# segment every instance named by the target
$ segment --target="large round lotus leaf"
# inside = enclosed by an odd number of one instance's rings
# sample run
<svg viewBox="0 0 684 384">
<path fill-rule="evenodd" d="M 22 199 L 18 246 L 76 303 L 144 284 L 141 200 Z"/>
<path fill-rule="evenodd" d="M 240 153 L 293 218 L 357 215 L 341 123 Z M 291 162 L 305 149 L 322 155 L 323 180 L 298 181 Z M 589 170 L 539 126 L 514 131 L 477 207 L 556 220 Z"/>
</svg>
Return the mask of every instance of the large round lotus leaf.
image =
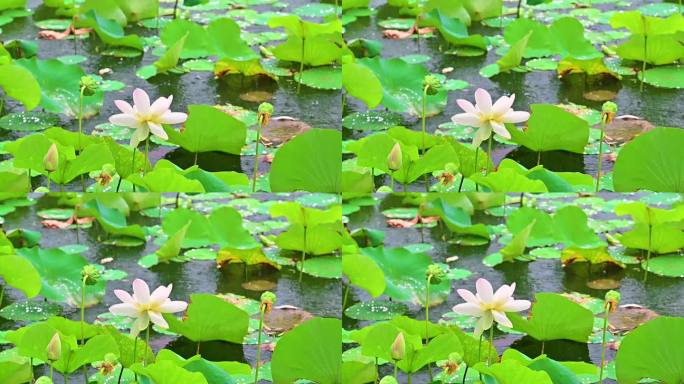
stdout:
<svg viewBox="0 0 684 384">
<path fill-rule="evenodd" d="M 640 80 L 643 77 L 644 82 L 658 87 L 667 88 L 674 88 L 679 89 L 684 88 L 684 67 L 676 66 L 663 66 L 650 69 L 645 72 L 645 78 L 641 73 L 639 76 Z"/>
<path fill-rule="evenodd" d="M 660 317 L 641 326 L 625 336 L 622 341 L 616 357 L 616 371 L 618 382 L 622 384 L 639 384 L 643 378 L 648 378 L 664 383 L 684 383 L 684 318 Z"/>
<path fill-rule="evenodd" d="M 392 111 L 400 113 L 408 113 L 415 116 L 421 116 L 422 110 L 423 78 L 430 73 L 422 64 L 410 64 L 401 59 L 364 58 L 357 61 L 357 62 L 370 68 L 381 82 L 384 92 L 381 104 Z M 426 115 L 431 116 L 443 111 L 446 105 L 447 97 L 447 91 L 442 90 L 436 94 L 427 96 L 426 107 Z"/>
<path fill-rule="evenodd" d="M 303 379 L 322 384 L 331 384 L 340 383 L 340 375 L 342 356 L 342 327 L 340 319 L 314 318 L 303 323 L 283 336 L 278 342 L 271 360 L 271 370 L 274 383 L 292 383 L 298 380 Z"/>
<path fill-rule="evenodd" d="M 684 192 L 684 164 L 681 160 L 681 151 L 684 146 L 684 130 L 677 128 L 665 128 L 661 127 L 643 134 L 624 146 L 620 152 L 615 164 L 613 178 L 615 192 L 631 192 L 641 190 L 648 190 L 658 192 Z"/>
<path fill-rule="evenodd" d="M 374 321 L 389 320 L 397 316 L 402 315 L 408 311 L 408 307 L 404 304 L 396 302 L 390 301 L 371 300 L 366 302 L 357 303 L 345 310 L 345 315 L 353 319 Z"/>
<path fill-rule="evenodd" d="M 342 72 L 338 69 L 331 67 L 321 67 L 309 69 L 295 75 L 295 80 L 312 88 L 328 90 L 338 90 L 342 88 Z"/>
<path fill-rule="evenodd" d="M 340 131 L 321 129 L 313 129 L 303 134 L 298 136 L 281 147 L 276 153 L 272 163 L 270 178 L 271 192 L 289 192 L 305 190 L 311 192 L 321 192 L 338 193 L 341 188 L 341 180 L 342 144 Z"/>
<path fill-rule="evenodd" d="M 662 276 L 673 277 L 684 277 L 684 256 L 677 254 L 669 255 L 653 257 L 648 261 L 648 271 Z M 647 264 L 645 260 L 642 263 L 642 267 L 646 268 Z"/>
<path fill-rule="evenodd" d="M 392 127 L 401 125 L 403 121 L 402 117 L 398 114 L 386 111 L 366 111 L 352 114 L 344 117 L 341 123 L 345 128 L 366 131 L 384 130 Z"/>
<path fill-rule="evenodd" d="M 17 131 L 36 131 L 46 129 L 50 127 L 57 126 L 60 122 L 58 116 L 50 113 L 42 112 L 20 112 L 18 113 L 9 114 L 0 118 L 0 128 Z"/>
<path fill-rule="evenodd" d="M 44 301 L 24 301 L 13 303 L 5 307 L 0 310 L 0 317 L 10 320 L 17 321 L 42 321 L 47 319 L 50 317 L 59 315 L 62 310 L 61 306 L 57 304 Z"/>
</svg>

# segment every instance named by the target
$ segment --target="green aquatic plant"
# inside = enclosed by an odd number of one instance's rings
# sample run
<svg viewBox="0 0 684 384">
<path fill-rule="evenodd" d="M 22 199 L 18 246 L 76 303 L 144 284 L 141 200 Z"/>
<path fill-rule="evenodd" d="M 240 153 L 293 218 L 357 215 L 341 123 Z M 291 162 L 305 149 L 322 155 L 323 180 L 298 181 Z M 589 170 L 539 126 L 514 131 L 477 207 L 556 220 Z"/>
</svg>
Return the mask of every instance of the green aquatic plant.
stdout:
<svg viewBox="0 0 684 384">
<path fill-rule="evenodd" d="M 255 144 L 255 148 L 254 169 L 252 183 L 252 192 L 256 192 L 256 184 L 258 175 L 259 167 L 259 158 L 260 154 L 259 145 L 261 140 L 261 136 L 262 128 L 268 125 L 271 117 L 274 111 L 274 107 L 269 103 L 262 103 L 259 107 L 258 112 L 257 131 L 257 135 Z"/>
<path fill-rule="evenodd" d="M 258 384 L 259 374 L 259 370 L 261 366 L 261 355 L 262 337 L 264 322 L 264 315 L 270 312 L 276 300 L 276 295 L 271 292 L 266 291 L 261 296 L 261 300 L 259 310 L 259 324 L 258 333 L 257 350 L 254 379 L 254 384 Z"/>
<path fill-rule="evenodd" d="M 602 384 L 604 376 L 605 357 L 606 351 L 606 338 L 608 326 L 609 315 L 617 310 L 620 300 L 620 293 L 616 291 L 610 290 L 605 294 L 604 315 L 602 333 L 601 356 L 599 379 L 599 383 Z"/>
<path fill-rule="evenodd" d="M 599 141 L 598 160 L 598 166 L 596 182 L 596 192 L 599 192 L 600 188 L 600 182 L 602 174 L 603 156 L 603 146 L 605 133 L 605 129 L 606 125 L 611 123 L 617 112 L 617 104 L 610 102 L 605 102 L 602 107 L 601 124 L 601 133 Z"/>
</svg>

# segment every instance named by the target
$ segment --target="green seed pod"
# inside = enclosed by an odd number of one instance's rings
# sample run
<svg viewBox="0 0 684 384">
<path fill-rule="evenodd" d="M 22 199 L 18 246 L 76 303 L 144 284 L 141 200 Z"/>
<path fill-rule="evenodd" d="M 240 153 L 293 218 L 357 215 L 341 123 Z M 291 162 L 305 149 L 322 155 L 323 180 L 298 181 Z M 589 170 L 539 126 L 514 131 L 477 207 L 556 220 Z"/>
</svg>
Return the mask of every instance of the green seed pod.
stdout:
<svg viewBox="0 0 684 384">
<path fill-rule="evenodd" d="M 442 86 L 442 81 L 437 76 L 431 75 L 425 75 L 423 82 L 423 88 L 425 88 L 428 95 L 435 95 L 441 90 Z"/>
<path fill-rule="evenodd" d="M 430 284 L 439 284 L 446 276 L 446 272 L 442 266 L 438 264 L 432 264 L 427 267 L 426 273 L 426 277 L 430 278 Z"/>
<path fill-rule="evenodd" d="M 261 303 L 260 304 L 262 309 L 267 313 L 271 310 L 277 299 L 276 295 L 269 291 L 263 292 L 260 298 Z"/>
<path fill-rule="evenodd" d="M 98 81 L 89 76 L 82 76 L 80 80 L 80 86 L 83 90 L 84 97 L 85 96 L 90 96 L 94 95 L 97 91 L 99 87 Z"/>
<path fill-rule="evenodd" d="M 619 292 L 612 290 L 611 290 L 606 293 L 605 298 L 605 308 L 607 312 L 614 312 L 617 310 L 619 303 L 621 299 L 621 296 Z"/>
<path fill-rule="evenodd" d="M 611 122 L 617 113 L 618 109 L 618 108 L 617 104 L 613 102 L 608 101 L 603 104 L 602 109 L 602 115 L 603 119 L 606 123 L 607 124 Z"/>
<path fill-rule="evenodd" d="M 97 284 L 101 277 L 101 271 L 95 266 L 90 264 L 83 267 L 81 273 L 82 278 L 85 279 L 85 284 L 90 286 Z"/>
<path fill-rule="evenodd" d="M 262 126 L 268 125 L 270 118 L 274 112 L 274 108 L 272 104 L 266 102 L 259 104 L 258 111 L 258 120 Z"/>
</svg>

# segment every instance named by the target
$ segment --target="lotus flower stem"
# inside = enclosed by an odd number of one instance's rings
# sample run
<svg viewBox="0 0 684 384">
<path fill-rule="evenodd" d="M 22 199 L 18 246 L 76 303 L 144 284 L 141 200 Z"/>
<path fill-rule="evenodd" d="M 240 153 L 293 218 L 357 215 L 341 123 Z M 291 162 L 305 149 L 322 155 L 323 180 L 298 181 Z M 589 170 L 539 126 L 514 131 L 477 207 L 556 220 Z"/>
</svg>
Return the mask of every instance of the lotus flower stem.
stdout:
<svg viewBox="0 0 684 384">
<path fill-rule="evenodd" d="M 135 158 L 137 147 L 133 147 L 133 151 L 131 167 L 131 175 L 135 173 Z M 133 190 L 135 193 L 135 185 L 133 185 Z M 120 176 L 121 178 L 121 175 Z"/>
<path fill-rule="evenodd" d="M 601 132 L 599 144 L 598 158 L 598 162 L 597 166 L 598 166 L 597 172 L 596 187 L 595 191 L 599 193 L 600 187 L 600 181 L 602 176 L 603 150 L 603 145 L 605 132 L 606 122 L 606 118 L 602 116 L 601 123 Z"/>
<path fill-rule="evenodd" d="M 463 375 L 462 382 L 462 384 L 465 384 L 466 380 L 467 374 L 469 367 L 470 366 L 466 365 Z"/>
<path fill-rule="evenodd" d="M 648 245 L 646 263 L 644 270 L 644 274 L 643 283 L 647 283 L 648 277 L 649 263 L 651 254 L 652 242 L 652 229 L 653 227 L 649 220 L 648 240 Z M 649 212 L 649 218 L 650 220 L 650 210 Z"/>
<path fill-rule="evenodd" d="M 145 162 L 143 168 L 143 177 L 145 174 L 146 168 L 146 164 L 149 160 L 149 145 L 150 139 L 149 134 L 148 136 L 145 143 Z"/>
<path fill-rule="evenodd" d="M 305 56 L 305 44 L 306 38 L 302 36 L 302 44 L 301 57 L 299 71 L 299 79 L 297 87 L 297 94 L 299 94 L 300 93 L 301 85 L 303 81 L 304 58 Z"/>
<path fill-rule="evenodd" d="M 608 321 L 608 311 L 606 311 L 605 314 L 602 331 L 601 360 L 599 379 L 599 384 L 603 384 L 604 366 L 605 362 L 606 346 L 606 340 Z"/>
<path fill-rule="evenodd" d="M 491 164 L 493 161 L 492 151 L 492 147 L 493 135 L 489 137 L 488 142 L 488 152 L 489 160 L 487 163 L 485 176 L 491 172 Z"/>
<path fill-rule="evenodd" d="M 145 351 L 143 357 L 143 366 L 146 366 L 147 364 L 147 348 L 151 348 L 149 347 L 150 333 L 150 329 L 152 326 L 152 324 L 149 324 L 146 330 L 145 347 Z"/>
<path fill-rule="evenodd" d="M 517 13 L 516 11 L 517 16 L 515 17 L 520 18 L 520 14 L 522 2 L 522 0 L 518 0 L 517 7 Z"/>
<path fill-rule="evenodd" d="M 425 312 L 425 332 L 426 330 L 425 339 L 425 345 L 428 346 L 429 336 L 429 315 L 430 293 L 430 288 L 432 276 L 431 274 L 428 274 L 427 279 L 426 289 Z M 433 381 L 433 377 L 432 372 L 431 365 L 432 364 L 428 363 L 428 372 L 431 383 Z"/>
<path fill-rule="evenodd" d="M 174 21 L 177 17 L 177 13 L 179 2 L 179 0 L 176 0 L 174 6 L 173 15 Z"/>
<path fill-rule="evenodd" d="M 0 286 L 0 308 L 2 308 L 3 301 L 4 297 L 5 290 L 5 286 L 4 284 L 1 288 Z"/>
<path fill-rule="evenodd" d="M 421 151 L 423 156 L 425 156 L 426 150 L 426 115 L 427 93 L 430 85 L 426 85 L 423 89 L 422 98 L 422 146 Z M 425 189 L 429 193 L 429 180 L 427 172 L 424 176 Z"/>
<path fill-rule="evenodd" d="M 82 279 L 81 289 L 80 318 L 81 342 L 81 346 L 83 346 L 85 342 L 85 332 L 84 328 L 85 320 L 85 309 L 86 287 L 86 282 L 88 278 L 87 276 Z"/>
<path fill-rule="evenodd" d="M 390 175 L 390 188 L 393 192 L 394 190 L 394 184 L 395 184 L 394 180 L 394 176 L 393 173 L 394 173 L 393 171 Z"/>
<path fill-rule="evenodd" d="M 494 326 L 493 323 L 489 330 L 489 341 L 488 358 L 488 366 L 492 365 L 491 354 L 491 349 L 494 348 L 494 341 L 493 343 L 494 337 L 493 338 L 494 332 Z"/>
<path fill-rule="evenodd" d="M 644 92 L 643 91 L 645 76 L 646 67 L 647 53 L 648 55 L 647 48 L 647 36 L 648 35 L 644 34 L 644 57 L 642 63 L 641 77 L 640 88 L 640 92 Z"/>
<path fill-rule="evenodd" d="M 133 359 L 132 363 L 133 365 L 136 361 L 137 357 L 137 349 L 139 336 L 138 334 L 135 338 L 134 342 L 133 353 Z M 135 380 L 137 383 L 137 373 L 135 373 Z M 119 382 L 118 384 L 120 384 Z M 145 352 L 146 354 L 146 351 Z M 122 368 L 123 370 L 123 367 Z"/>
<path fill-rule="evenodd" d="M 260 155 L 259 148 L 259 143 L 261 139 L 262 124 L 262 120 L 258 118 L 258 126 L 256 142 L 254 167 L 252 185 L 252 193 L 256 192 L 256 184 L 258 176 L 259 166 L 259 159 Z"/>
<path fill-rule="evenodd" d="M 262 337 L 264 317 L 266 306 L 262 305 L 261 304 L 260 313 L 259 328 L 257 348 L 256 356 L 255 373 L 254 384 L 258 384 L 259 370 L 261 359 L 261 351 Z"/>
<path fill-rule="evenodd" d="M 83 112 L 84 94 L 86 87 L 81 85 L 79 96 L 79 106 L 78 129 L 78 148 L 77 153 L 80 153 L 82 150 L 82 144 L 81 140 L 83 121 Z M 85 178 L 83 174 L 80 175 L 82 190 L 84 192 L 86 191 L 85 182 Z"/>
<path fill-rule="evenodd" d="M 54 382 L 54 368 L 52 364 L 49 364 L 50 368 L 50 378 L 51 382 Z"/>
<path fill-rule="evenodd" d="M 304 228 L 304 238 L 301 263 L 300 267 L 299 282 L 301 283 L 305 266 L 306 253 L 307 241 L 307 231 L 308 227 L 306 225 Z"/>
<path fill-rule="evenodd" d="M 394 363 L 394 374 L 393 374 L 395 379 L 398 381 L 398 368 L 396 360 Z"/>
</svg>

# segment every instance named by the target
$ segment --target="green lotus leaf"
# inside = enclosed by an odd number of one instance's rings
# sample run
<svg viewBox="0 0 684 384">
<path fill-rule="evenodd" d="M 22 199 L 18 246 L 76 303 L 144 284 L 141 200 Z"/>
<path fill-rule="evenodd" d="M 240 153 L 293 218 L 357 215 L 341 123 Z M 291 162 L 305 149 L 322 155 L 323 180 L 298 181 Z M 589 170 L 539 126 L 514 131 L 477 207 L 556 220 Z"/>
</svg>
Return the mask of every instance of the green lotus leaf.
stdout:
<svg viewBox="0 0 684 384">
<path fill-rule="evenodd" d="M 527 334 L 537 340 L 544 341 L 559 340 L 563 339 L 586 343 L 593 329 L 594 317 L 591 311 L 559 294 L 549 293 L 537 293 L 535 297 L 535 301 L 532 307 L 530 319 L 526 319 L 516 313 L 506 313 L 513 325 L 513 329 Z"/>
<path fill-rule="evenodd" d="M 684 192 L 684 163 L 679 160 L 679 150 L 684 144 L 684 131 L 678 128 L 662 128 L 658 127 L 637 137 L 622 148 L 615 163 L 613 174 L 613 183 L 616 192 L 628 192 L 642 190 L 648 190 L 656 192 Z"/>
<path fill-rule="evenodd" d="M 402 113 L 408 113 L 414 116 L 421 116 L 422 110 L 423 78 L 430 73 L 422 64 L 410 64 L 398 58 L 394 59 L 385 59 L 379 58 L 365 58 L 357 60 L 358 63 L 367 67 L 372 70 L 381 83 L 384 92 L 381 104 L 393 112 Z M 440 90 L 437 94 L 426 96 L 426 116 L 433 116 L 443 111 L 446 105 L 447 95 L 446 90 Z"/>
<path fill-rule="evenodd" d="M 277 150 L 273 160 L 269 179 L 272 192 L 287 192 L 300 191 L 338 193 L 341 188 L 341 135 L 339 131 L 323 129 L 312 129 L 296 137 Z M 294 168 L 298 172 L 291 172 Z"/>
<path fill-rule="evenodd" d="M 330 384 L 341 383 L 342 341 L 342 325 L 340 319 L 314 318 L 305 322 L 283 335 L 277 344 L 271 359 L 271 369 L 274 383 L 290 383 L 302 379 L 323 384 Z"/>
<path fill-rule="evenodd" d="M 665 383 L 676 383 L 684 381 L 684 318 L 658 317 L 632 331 L 623 338 L 615 360 L 617 378 L 620 383 L 629 384 L 637 384 L 646 378 L 656 380 Z M 669 347 L 663 350 L 664 345 Z"/>
<path fill-rule="evenodd" d="M 178 333 L 195 342 L 201 342 L 219 340 L 233 343 L 242 344 L 244 338 L 247 334 L 248 329 L 249 315 L 238 307 L 218 297 L 208 294 L 192 294 L 187 312 L 187 317 L 182 321 L 169 314 L 163 314 L 169 325 L 169 330 Z"/>
</svg>

